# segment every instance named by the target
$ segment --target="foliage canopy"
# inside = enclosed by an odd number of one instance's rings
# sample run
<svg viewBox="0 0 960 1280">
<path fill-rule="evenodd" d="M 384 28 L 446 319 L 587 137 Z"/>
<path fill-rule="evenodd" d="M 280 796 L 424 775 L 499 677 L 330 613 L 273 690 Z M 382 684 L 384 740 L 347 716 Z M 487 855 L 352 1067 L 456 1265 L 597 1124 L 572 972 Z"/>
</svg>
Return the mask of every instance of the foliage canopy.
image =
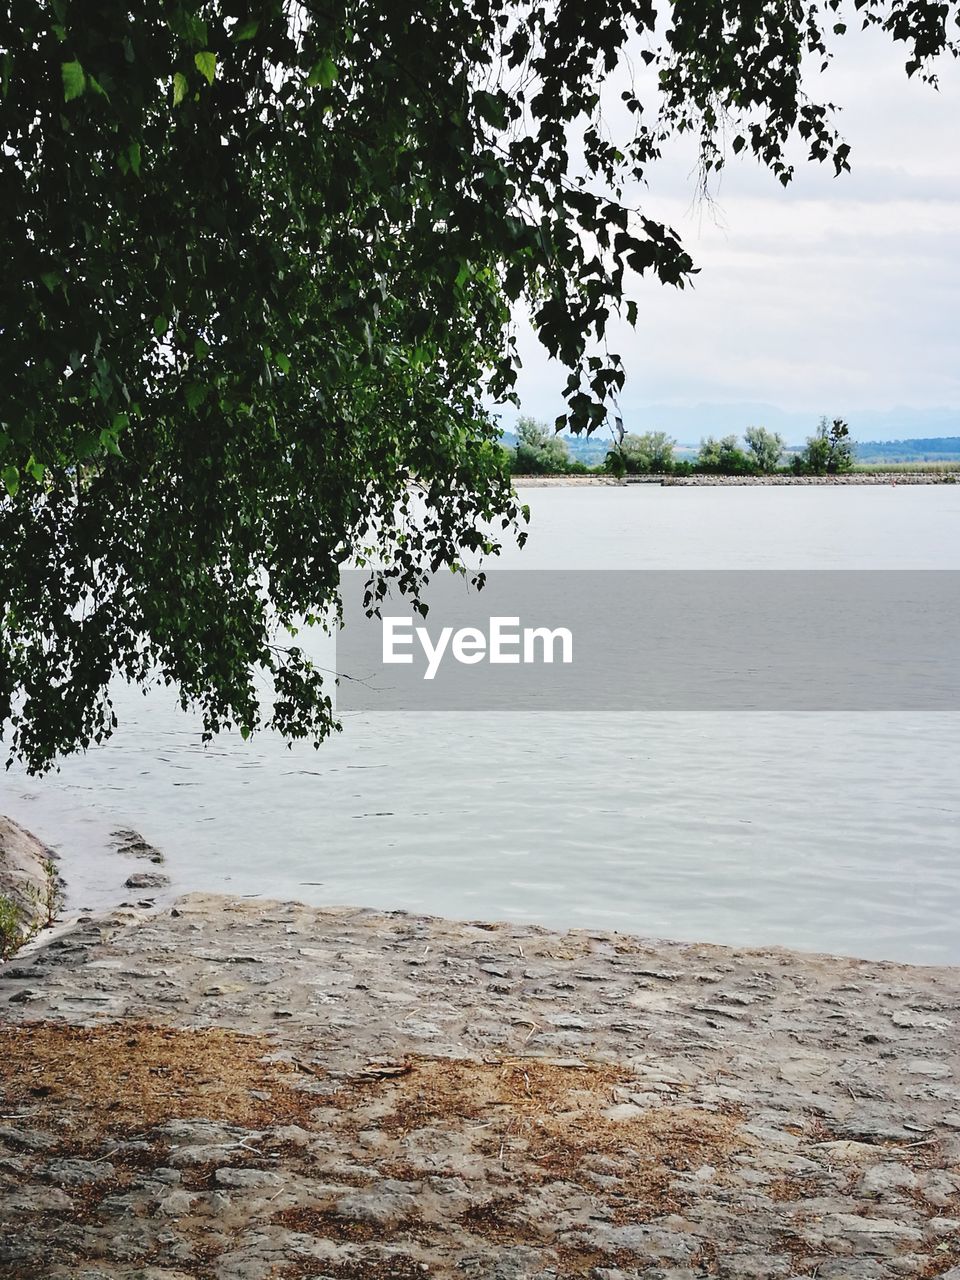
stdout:
<svg viewBox="0 0 960 1280">
<path fill-rule="evenodd" d="M 745 431 L 744 438 L 756 469 L 763 473 L 770 473 L 777 469 L 785 448 L 785 441 L 780 435 L 761 426 L 750 426 Z"/>
<path fill-rule="evenodd" d="M 524 475 L 562 473 L 569 468 L 571 459 L 568 445 L 565 439 L 552 432 L 547 423 L 541 422 L 529 416 L 520 416 L 517 423 L 517 443 L 514 456 L 509 460 L 514 473 Z"/>
<path fill-rule="evenodd" d="M 682 287 L 695 268 L 675 234 L 627 203 L 670 134 L 695 133 L 705 174 L 723 165 L 723 136 L 789 182 L 788 141 L 799 135 L 813 159 L 846 169 L 850 147 L 836 135 L 829 107 L 804 95 L 800 63 L 827 61 L 827 36 L 845 29 L 840 0 L 678 0 L 658 20 L 651 1 L 454 0 L 417 6 L 278 0 L 170 0 L 134 7 L 115 0 L 6 0 L 0 7 L 0 215 L 7 257 L 0 285 L 0 711 L 10 752 L 35 770 L 111 731 L 110 678 L 165 679 L 202 712 L 206 732 L 270 724 L 287 736 L 322 738 L 334 722 L 322 676 L 288 632 L 336 603 L 339 562 L 374 552 L 411 591 L 432 571 L 488 547 L 520 517 L 487 406 L 510 397 L 517 373 L 510 309 L 523 302 L 547 351 L 568 368 L 566 426 L 592 430 L 624 380 L 620 359 L 603 346 L 611 315 L 638 316 L 630 272 Z M 918 0 L 853 0 L 855 23 L 880 26 L 904 46 L 907 73 L 930 77 L 929 59 L 957 47 L 958 4 Z M 603 126 L 604 90 L 629 62 L 639 69 L 620 92 L 629 126 L 615 137 Z M 274 686 L 261 706 L 258 672 Z"/>
<path fill-rule="evenodd" d="M 677 442 L 663 431 L 651 431 L 641 434 L 626 433 L 607 457 L 607 466 L 612 472 L 625 474 L 668 473 L 674 468 L 674 449 Z"/>
<path fill-rule="evenodd" d="M 749 474 L 755 469 L 753 459 L 740 448 L 737 435 L 731 434 L 718 439 L 710 436 L 701 441 L 696 463 L 697 468 L 706 473 L 733 475 Z"/>
<path fill-rule="evenodd" d="M 793 458 L 795 472 L 819 475 L 841 473 L 850 470 L 853 465 L 853 445 L 849 437 L 849 427 L 841 418 L 830 420 L 824 415 L 819 421 L 817 429 L 813 436 L 808 437 L 805 448 Z"/>
</svg>

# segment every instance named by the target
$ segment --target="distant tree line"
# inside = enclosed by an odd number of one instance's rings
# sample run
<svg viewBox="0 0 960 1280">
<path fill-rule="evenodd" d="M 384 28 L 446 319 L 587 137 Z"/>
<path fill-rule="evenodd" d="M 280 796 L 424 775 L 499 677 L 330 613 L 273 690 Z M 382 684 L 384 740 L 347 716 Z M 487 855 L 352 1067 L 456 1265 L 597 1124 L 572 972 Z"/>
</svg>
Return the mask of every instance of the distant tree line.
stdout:
<svg viewBox="0 0 960 1280">
<path fill-rule="evenodd" d="M 511 471 L 517 475 L 575 474 L 648 475 L 757 475 L 783 473 L 818 475 L 837 474 L 850 470 L 855 459 L 847 425 L 842 419 L 822 417 L 803 448 L 788 455 L 784 438 L 762 426 L 747 427 L 742 441 L 734 433 L 718 439 L 710 436 L 703 439 L 695 459 L 676 457 L 676 441 L 665 432 L 627 433 L 614 443 L 601 463 L 593 467 L 572 458 L 567 441 L 549 428 L 548 424 L 525 415 L 518 420 L 515 446 L 505 449 Z"/>
<path fill-rule="evenodd" d="M 885 441 L 869 441 L 857 442 L 855 446 L 856 461 L 866 463 L 891 462 L 921 462 L 954 461 L 960 459 L 960 436 L 946 437 L 913 438 Z"/>
</svg>

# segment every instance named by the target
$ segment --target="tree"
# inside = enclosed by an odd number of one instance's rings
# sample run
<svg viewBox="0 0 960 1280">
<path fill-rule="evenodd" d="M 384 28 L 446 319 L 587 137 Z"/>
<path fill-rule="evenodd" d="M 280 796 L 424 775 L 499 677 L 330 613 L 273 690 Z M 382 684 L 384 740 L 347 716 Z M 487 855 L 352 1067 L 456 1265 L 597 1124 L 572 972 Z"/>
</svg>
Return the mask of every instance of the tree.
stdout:
<svg viewBox="0 0 960 1280">
<path fill-rule="evenodd" d="M 728 435 L 718 440 L 713 437 L 707 437 L 701 443 L 696 463 L 697 469 L 703 472 L 729 475 L 748 474 L 755 469 L 751 460 L 739 446 L 736 435 Z"/>
<path fill-rule="evenodd" d="M 745 432 L 745 440 L 752 457 L 756 469 L 763 473 L 770 473 L 775 471 L 779 465 L 786 443 L 780 435 L 759 426 L 750 426 Z"/>
<path fill-rule="evenodd" d="M 799 135 L 813 159 L 846 170 L 850 149 L 801 80 L 801 65 L 829 60 L 825 31 L 840 32 L 839 0 L 674 3 L 665 22 L 646 0 L 542 6 L 534 0 L 459 0 L 413 6 L 281 0 L 179 0 L 131 7 L 112 0 L 11 0 L 0 13 L 0 221 L 6 249 L 0 301 L 0 717 L 9 750 L 34 770 L 111 732 L 110 679 L 165 680 L 202 711 L 205 736 L 232 725 L 246 735 L 261 725 L 318 741 L 335 725 L 327 688 L 294 632 L 337 609 L 339 564 L 352 555 L 387 566 L 372 584 L 372 608 L 392 580 L 415 596 L 431 572 L 496 545 L 490 527 L 512 535 L 522 514 L 510 487 L 489 406 L 511 401 L 519 362 L 510 309 L 524 303 L 544 348 L 569 370 L 562 426 L 592 431 L 623 384 L 622 361 L 605 347 L 611 315 L 637 321 L 636 275 L 683 287 L 695 266 L 674 232 L 626 201 L 673 132 L 697 136 L 704 175 L 722 168 L 724 137 L 789 183 L 788 143 Z M 858 0 L 858 16 L 904 44 L 908 73 L 931 78 L 931 57 L 956 48 L 957 0 Z M 618 65 L 644 65 L 622 94 L 632 127 L 614 138 L 601 118 L 601 91 Z"/>
<path fill-rule="evenodd" d="M 853 464 L 853 447 L 849 437 L 849 427 L 842 419 L 836 418 L 832 422 L 825 416 L 820 419 L 814 436 L 808 437 L 805 448 L 794 460 L 794 469 L 800 473 L 817 474 L 837 474 L 850 470 Z"/>
<path fill-rule="evenodd" d="M 664 432 L 648 432 L 641 435 L 627 433 L 614 451 L 608 454 L 607 465 L 609 469 L 622 473 L 637 474 L 654 473 L 658 474 L 667 473 L 673 469 L 675 441 Z"/>
<path fill-rule="evenodd" d="M 518 419 L 517 430 L 518 441 L 515 453 L 514 470 L 521 475 L 563 473 L 570 465 L 570 452 L 566 441 L 560 438 L 544 423 L 527 416 L 522 416 Z"/>
</svg>

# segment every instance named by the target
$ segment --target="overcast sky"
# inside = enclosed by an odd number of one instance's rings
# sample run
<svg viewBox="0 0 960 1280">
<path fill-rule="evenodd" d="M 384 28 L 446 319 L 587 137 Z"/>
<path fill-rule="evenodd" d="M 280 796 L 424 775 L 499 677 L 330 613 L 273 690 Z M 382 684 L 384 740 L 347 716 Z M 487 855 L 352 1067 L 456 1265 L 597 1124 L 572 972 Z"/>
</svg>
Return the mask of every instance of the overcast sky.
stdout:
<svg viewBox="0 0 960 1280">
<path fill-rule="evenodd" d="M 960 434 L 960 362 L 958 356 L 960 296 L 960 62 L 942 67 L 940 92 L 905 77 L 902 53 L 883 35 L 853 31 L 837 44 L 837 58 L 828 74 L 809 83 L 811 96 L 843 105 L 839 127 L 852 148 L 852 173 L 833 178 L 832 167 L 798 163 L 796 179 L 787 191 L 753 160 L 730 156 L 713 207 L 697 202 L 692 153 L 678 149 L 652 171 L 642 201 L 646 213 L 675 227 L 701 269 L 693 289 L 674 291 L 651 280 L 637 284 L 641 315 L 637 330 L 616 330 L 610 344 L 624 356 L 629 381 L 621 402 L 628 430 L 655 427 L 647 406 L 673 406 L 665 424 L 681 432 L 694 406 L 727 406 L 726 417 L 736 420 L 743 406 L 768 406 L 784 413 L 780 425 L 815 421 L 821 412 L 846 416 L 858 438 L 888 438 L 903 434 L 897 423 L 926 434 Z M 563 371 L 545 357 L 529 334 L 520 335 L 525 368 L 519 386 L 524 411 L 548 419 L 562 410 Z M 956 411 L 946 415 L 928 413 L 937 408 Z"/>
</svg>

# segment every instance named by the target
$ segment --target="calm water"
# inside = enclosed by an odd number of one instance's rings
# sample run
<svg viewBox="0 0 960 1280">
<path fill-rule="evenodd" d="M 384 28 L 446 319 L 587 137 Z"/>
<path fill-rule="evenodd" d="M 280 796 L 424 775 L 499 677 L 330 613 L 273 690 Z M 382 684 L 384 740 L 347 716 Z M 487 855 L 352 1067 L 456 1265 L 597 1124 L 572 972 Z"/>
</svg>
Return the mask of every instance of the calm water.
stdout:
<svg viewBox="0 0 960 1280">
<path fill-rule="evenodd" d="M 663 937 L 787 946 L 918 962 L 960 962 L 960 713 L 740 713 L 351 716 L 342 735 L 316 752 L 262 738 L 246 744 L 230 736 L 203 750 L 197 725 L 163 693 L 120 692 L 121 729 L 108 745 L 65 762 L 59 775 L 37 781 L 12 772 L 0 781 L 0 811 L 8 812 L 61 850 L 75 908 L 115 901 L 131 865 L 107 848 L 110 829 L 133 826 L 165 851 L 176 891 L 195 888 L 415 910 L 459 917 L 525 919 L 558 926 L 601 926 Z M 516 567 L 785 568 L 960 568 L 960 487 L 887 488 L 535 489 L 525 495 L 533 511 L 532 541 L 505 561 Z"/>
</svg>

